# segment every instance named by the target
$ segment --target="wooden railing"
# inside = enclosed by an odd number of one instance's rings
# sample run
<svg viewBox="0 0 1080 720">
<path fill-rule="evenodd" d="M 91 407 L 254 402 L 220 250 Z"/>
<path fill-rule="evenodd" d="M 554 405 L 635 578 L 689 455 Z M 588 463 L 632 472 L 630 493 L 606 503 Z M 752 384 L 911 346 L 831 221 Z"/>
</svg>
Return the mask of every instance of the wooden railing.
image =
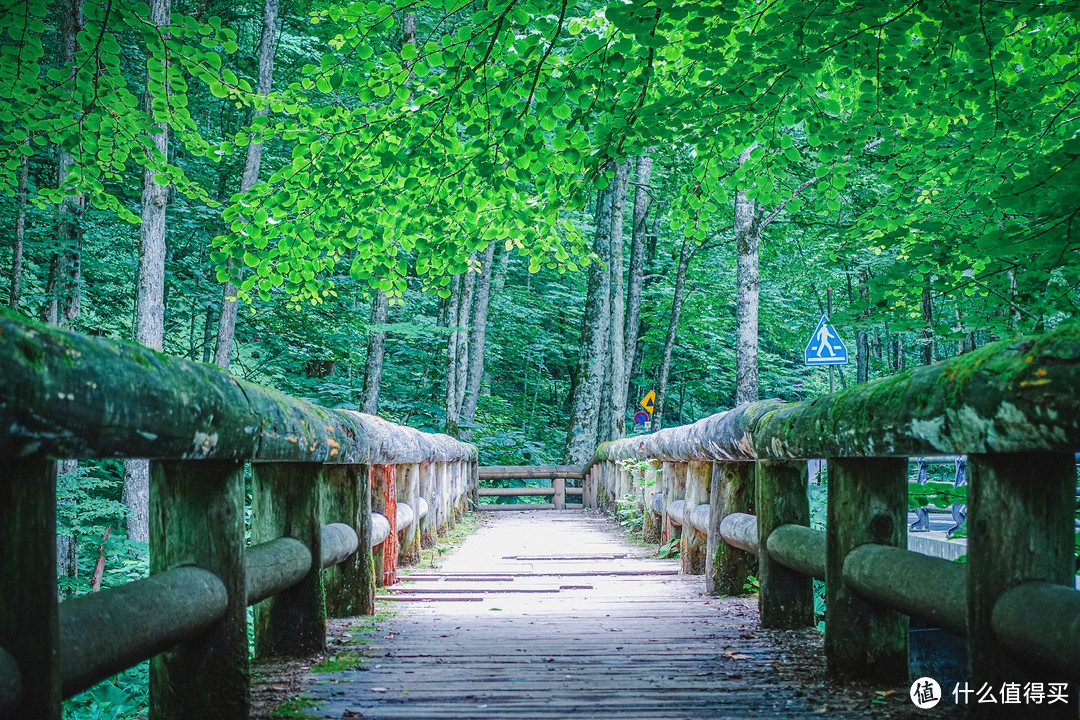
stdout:
<svg viewBox="0 0 1080 720">
<path fill-rule="evenodd" d="M 967 639 L 969 684 L 978 690 L 984 682 L 1000 693 L 1004 683 L 1080 681 L 1080 594 L 1074 588 L 1075 451 L 1080 448 L 1080 330 L 1072 324 L 1042 337 L 997 343 L 950 360 L 804 402 L 761 401 L 711 416 L 690 425 L 601 445 L 585 473 L 597 483 L 602 508 L 629 493 L 657 505 L 654 525 L 645 529 L 664 540 L 681 534 L 683 569 L 704 574 L 709 592 L 738 595 L 752 573 L 760 581 L 760 623 L 769 628 L 800 628 L 814 625 L 812 576 L 826 581 L 825 653 L 829 670 L 838 675 L 906 682 L 908 675 L 908 615 L 930 618 Z M 940 454 L 967 455 L 967 564 L 919 555 L 906 549 L 908 457 Z M 828 506 L 825 532 L 809 529 L 806 460 L 828 459 Z M 1039 717 L 1076 717 L 1076 685 L 1069 686 L 1070 704 L 1043 705 Z M 999 704 L 976 706 L 980 714 L 1024 715 L 1032 708 Z"/>
<path fill-rule="evenodd" d="M 522 504 L 486 504 L 479 506 L 484 510 L 523 510 L 585 508 L 596 508 L 596 495 L 585 483 L 580 487 L 567 487 L 567 480 L 583 480 L 585 476 L 583 466 L 483 466 L 478 469 L 478 477 L 481 482 L 487 480 L 551 480 L 551 487 L 479 487 L 478 497 L 532 497 L 551 498 L 550 502 Z"/>
<path fill-rule="evenodd" d="M 261 655 L 307 655 L 325 648 L 326 617 L 371 613 L 375 585 L 394 582 L 398 558 L 409 561 L 477 499 L 476 449 L 444 435 L 427 434 L 356 412 L 329 409 L 239 380 L 210 366 L 161 355 L 135 345 L 61 331 L 0 312 L 0 717 L 54 720 L 61 718 L 61 699 L 150 657 L 150 718 L 247 718 L 249 683 L 246 607 L 255 603 L 255 651 Z M 150 576 L 145 579 L 58 603 L 56 574 L 56 458 L 150 458 Z M 250 463 L 253 500 L 251 546 L 245 544 L 245 464 Z"/>
</svg>

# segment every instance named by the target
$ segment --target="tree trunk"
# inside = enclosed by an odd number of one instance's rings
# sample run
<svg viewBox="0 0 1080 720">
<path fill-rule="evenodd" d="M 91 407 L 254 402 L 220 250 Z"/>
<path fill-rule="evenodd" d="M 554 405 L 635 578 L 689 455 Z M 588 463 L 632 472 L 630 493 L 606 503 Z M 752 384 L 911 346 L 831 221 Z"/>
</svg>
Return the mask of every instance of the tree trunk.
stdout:
<svg viewBox="0 0 1080 720">
<path fill-rule="evenodd" d="M 459 407 L 456 402 L 457 394 L 457 377 L 458 341 L 460 337 L 457 327 L 461 302 L 463 279 L 462 275 L 456 275 L 451 280 L 451 294 L 447 310 L 447 325 L 449 329 L 446 366 L 446 398 L 444 431 L 453 437 L 457 436 L 459 420 Z"/>
<path fill-rule="evenodd" d="M 77 539 L 72 535 L 62 535 L 58 534 L 56 547 L 58 576 L 73 578 L 77 577 Z M 77 460 L 68 459 L 57 462 L 56 471 L 58 477 L 74 473 L 79 469 Z M 69 499 L 60 500 L 60 504 L 70 506 L 73 502 Z"/>
<path fill-rule="evenodd" d="M 922 356 L 922 364 L 929 365 L 933 363 L 934 355 L 932 302 L 929 286 L 930 279 L 926 278 L 927 285 L 923 290 L 921 300 L 921 304 L 922 318 L 925 324 L 923 331 L 923 341 L 921 350 Z"/>
<path fill-rule="evenodd" d="M 468 355 L 468 364 L 465 391 L 461 414 L 462 426 L 460 436 L 462 440 L 471 441 L 472 431 L 484 369 L 484 350 L 486 335 L 486 327 L 494 259 L 495 244 L 491 243 L 483 255 L 481 273 L 476 282 L 472 307 Z"/>
<path fill-rule="evenodd" d="M 625 434 L 626 397 L 628 373 L 625 366 L 625 325 L 623 287 L 623 221 L 628 180 L 628 162 L 622 162 L 616 166 L 614 195 L 612 203 L 609 263 L 610 316 L 608 346 L 608 366 L 604 381 L 604 396 L 606 400 L 601 409 L 601 423 L 599 429 L 599 440 L 604 441 L 622 438 Z"/>
<path fill-rule="evenodd" d="M 866 330 L 866 324 L 869 318 L 869 306 L 868 275 L 865 268 L 859 271 L 859 300 L 863 307 L 860 314 L 861 326 L 856 332 L 857 372 L 857 383 L 864 383 L 868 381 L 868 373 L 870 349 L 869 344 L 869 336 Z"/>
<path fill-rule="evenodd" d="M 689 238 L 684 238 L 680 254 L 675 286 L 667 334 L 658 377 L 655 404 L 651 430 L 654 432 L 663 428 L 663 413 L 672 357 L 681 310 L 685 295 L 685 281 L 691 256 Z"/>
<path fill-rule="evenodd" d="M 213 358 L 214 322 L 215 314 L 215 307 L 211 298 L 206 301 L 202 354 L 202 362 L 207 363 L 211 362 Z"/>
<path fill-rule="evenodd" d="M 271 91 L 276 40 L 275 35 L 278 10 L 278 0 L 266 0 L 264 4 L 256 92 L 261 95 L 266 95 Z M 237 313 L 237 287 L 226 281 L 223 288 L 221 309 L 214 363 L 223 369 L 228 369 L 234 344 Z M 253 133 L 252 139 L 247 148 L 244 170 L 241 181 L 240 193 L 246 193 L 258 180 L 263 146 L 260 133 Z M 268 113 L 268 104 L 256 104 L 252 118 L 266 117 Z"/>
<path fill-rule="evenodd" d="M 158 132 L 150 137 L 160 157 L 151 156 L 142 176 L 140 241 L 140 255 L 137 280 L 135 340 L 147 348 L 162 351 L 164 328 L 164 281 L 167 184 L 159 184 L 154 161 L 166 164 L 168 152 L 168 122 L 160 121 L 155 123 Z M 125 462 L 122 501 L 128 510 L 126 521 L 128 539 L 137 542 L 149 542 L 149 464 L 147 460 L 132 459 Z M 170 0 L 151 0 L 148 19 L 160 30 L 169 24 Z M 155 97 L 168 97 L 168 85 L 164 82 L 160 86 L 147 76 L 144 110 L 152 116 Z M 160 60 L 166 73 L 168 69 L 168 56 L 162 46 Z"/>
<path fill-rule="evenodd" d="M 1010 307 L 1006 309 L 1007 315 L 1007 329 L 1014 334 L 1018 331 L 1018 326 L 1021 318 L 1018 303 L 1019 299 L 1018 284 L 1015 272 L 1010 269 L 1005 273 L 1009 283 L 1009 289 L 1008 294 L 1010 301 Z"/>
<path fill-rule="evenodd" d="M 388 299 L 384 291 L 377 290 L 373 298 L 368 331 L 367 350 L 363 388 L 363 399 L 362 408 L 363 412 L 374 415 L 378 415 L 378 407 L 384 361 L 386 332 L 382 328 L 388 320 Z"/>
<path fill-rule="evenodd" d="M 50 323 L 70 326 L 80 313 L 82 220 L 85 208 L 85 199 L 79 191 L 73 191 L 62 201 L 58 230 L 59 250 L 52 256 L 46 293 L 45 318 Z M 77 37 L 83 26 L 82 0 L 69 0 L 63 4 L 63 14 L 60 21 L 62 40 L 61 60 L 65 66 L 74 68 L 74 58 L 79 46 Z M 75 536 L 57 537 L 58 575 L 68 577 L 75 577 L 77 573 L 77 544 Z M 58 186 L 63 188 L 69 171 L 74 163 L 72 154 L 62 147 L 58 149 Z M 77 460 L 58 460 L 56 467 L 58 476 L 77 472 Z"/>
<path fill-rule="evenodd" d="M 607 352 L 610 291 L 610 274 L 607 267 L 610 243 L 611 218 L 615 189 L 613 183 L 598 193 L 595 215 L 594 250 L 599 259 L 590 265 L 582 327 L 577 373 L 570 401 L 571 412 L 563 459 L 565 464 L 584 464 L 595 453 L 603 380 L 607 365 Z"/>
<path fill-rule="evenodd" d="M 28 174 L 29 156 L 23 155 L 20 162 L 17 184 L 17 211 L 13 246 L 12 277 L 9 305 L 11 309 L 18 311 L 21 297 L 21 286 L 23 267 L 24 244 L 27 202 L 28 198 Z M 28 140 L 23 144 L 29 147 Z"/>
<path fill-rule="evenodd" d="M 735 197 L 734 224 L 737 255 L 736 318 L 736 405 L 756 401 L 758 397 L 758 332 L 759 278 L 758 254 L 760 235 L 758 204 L 747 197 L 745 191 L 739 191 Z M 750 152 L 749 148 L 740 155 L 739 164 L 744 165 L 749 159 Z"/>
<path fill-rule="evenodd" d="M 475 255 L 470 258 L 470 270 L 462 276 L 462 293 L 458 308 L 456 356 L 454 362 L 455 376 L 455 394 L 454 398 L 456 413 L 459 421 L 463 407 L 469 359 L 469 324 L 476 281 L 476 273 L 471 270 L 475 259 Z"/>
<path fill-rule="evenodd" d="M 46 295 L 45 319 L 50 323 L 70 326 L 80 314 L 82 221 L 85 209 L 85 199 L 79 190 L 71 190 L 66 193 L 60 208 L 60 218 L 58 228 L 59 249 L 52 257 Z M 62 47 L 61 60 L 65 66 L 71 67 L 74 75 L 74 58 L 79 46 L 77 37 L 83 26 L 82 0 L 67 0 L 61 20 Z M 69 171 L 74 164 L 73 155 L 61 145 L 58 149 L 58 187 L 64 188 Z"/>
<path fill-rule="evenodd" d="M 648 148 L 645 153 L 637 158 L 635 170 L 636 180 L 631 243 L 629 263 L 624 345 L 627 386 L 635 361 L 635 356 L 640 323 L 644 267 L 645 239 L 647 232 L 646 223 L 650 202 L 648 190 L 653 162 L 650 154 L 655 148 Z"/>
</svg>

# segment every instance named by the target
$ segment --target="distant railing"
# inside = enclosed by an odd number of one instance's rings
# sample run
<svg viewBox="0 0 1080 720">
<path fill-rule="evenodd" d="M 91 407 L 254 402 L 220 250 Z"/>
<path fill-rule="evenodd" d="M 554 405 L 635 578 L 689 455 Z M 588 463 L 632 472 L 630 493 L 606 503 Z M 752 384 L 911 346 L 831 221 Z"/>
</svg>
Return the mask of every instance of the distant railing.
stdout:
<svg viewBox="0 0 1080 720">
<path fill-rule="evenodd" d="M 596 508 L 595 492 L 590 493 L 587 487 L 568 487 L 566 480 L 583 480 L 585 469 L 581 466 L 483 466 L 478 469 L 478 481 L 493 480 L 551 480 L 551 487 L 479 487 L 478 497 L 550 497 L 552 501 L 545 503 L 511 504 L 485 504 L 478 506 L 484 510 L 536 510 L 541 509 Z M 567 498 L 578 498 L 577 502 L 571 501 Z"/>
<path fill-rule="evenodd" d="M 155 353 L 140 346 L 60 331 L 0 310 L 0 717 L 54 720 L 61 718 L 61 699 L 150 657 L 150 718 L 246 719 L 249 689 L 246 607 L 255 603 L 255 646 L 258 655 L 308 655 L 326 648 L 326 617 L 372 613 L 375 585 L 394 582 L 398 559 L 409 561 L 477 499 L 476 449 L 447 436 L 424 433 L 357 412 L 329 409 L 236 379 L 213 367 Z M 58 458 L 150 458 L 150 577 L 58 603 L 56 575 L 56 462 Z M 245 546 L 245 465 L 252 470 L 252 545 Z"/>
<path fill-rule="evenodd" d="M 977 689 L 986 683 L 1000 695 L 1005 683 L 1063 683 L 1080 681 L 1080 592 L 1075 591 L 1074 519 L 1077 479 L 1074 453 L 1080 445 L 1080 328 L 1071 324 L 1042 337 L 997 343 L 946 361 L 800 403 L 756 402 L 679 427 L 601 445 L 585 473 L 597 484 L 602 508 L 627 494 L 638 495 L 656 512 L 646 512 L 646 531 L 663 540 L 681 536 L 683 569 L 704 574 L 709 592 L 739 595 L 753 573 L 760 583 L 760 617 L 764 628 L 800 628 L 814 625 L 812 576 L 826 580 L 825 655 L 833 674 L 898 682 L 908 682 L 908 614 L 926 617 L 967 638 L 970 686 Z M 960 564 L 907 551 L 908 457 L 944 454 L 967 456 L 967 564 Z M 809 529 L 806 460 L 828 459 L 828 506 L 825 532 Z M 1076 685 L 1069 685 L 1070 703 L 1040 707 L 1040 717 L 1076 717 Z M 996 712 L 1021 717 L 1032 708 L 997 704 Z M 656 483 L 652 493 L 641 491 L 648 482 Z"/>
</svg>

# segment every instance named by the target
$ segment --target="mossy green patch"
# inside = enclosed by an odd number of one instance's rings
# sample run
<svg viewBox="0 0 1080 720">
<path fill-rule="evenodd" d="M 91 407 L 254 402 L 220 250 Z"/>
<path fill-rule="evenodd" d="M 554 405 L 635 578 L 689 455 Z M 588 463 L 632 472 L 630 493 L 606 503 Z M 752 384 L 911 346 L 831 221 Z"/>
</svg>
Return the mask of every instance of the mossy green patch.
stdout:
<svg viewBox="0 0 1080 720">
<path fill-rule="evenodd" d="M 297 697 L 286 701 L 269 715 L 272 718 L 289 719 L 308 718 L 308 719 L 318 717 L 306 711 L 316 708 L 316 699 L 309 695 L 298 695 Z"/>
<path fill-rule="evenodd" d="M 363 664 L 365 660 L 365 656 L 359 653 L 351 652 L 341 652 L 328 656 L 323 660 L 313 665 L 311 669 L 312 673 L 328 673 L 341 672 L 353 669 Z M 365 639 L 369 643 L 370 639 Z"/>
</svg>

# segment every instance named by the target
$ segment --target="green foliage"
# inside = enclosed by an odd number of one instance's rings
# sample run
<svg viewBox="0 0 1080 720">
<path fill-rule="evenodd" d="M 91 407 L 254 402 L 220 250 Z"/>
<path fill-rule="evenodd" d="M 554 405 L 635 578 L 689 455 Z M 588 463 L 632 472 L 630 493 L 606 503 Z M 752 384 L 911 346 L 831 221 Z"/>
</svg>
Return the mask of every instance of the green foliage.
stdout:
<svg viewBox="0 0 1080 720">
<path fill-rule="evenodd" d="M 645 510 L 640 497 L 631 494 L 627 494 L 615 501 L 615 516 L 620 525 L 628 530 L 632 536 L 640 536 L 643 531 Z"/>
<path fill-rule="evenodd" d="M 924 484 L 911 483 L 908 487 L 908 501 L 909 509 L 920 507 L 932 506 L 945 509 L 949 508 L 955 503 L 967 504 L 967 486 L 955 487 L 952 483 L 928 481 Z"/>
<path fill-rule="evenodd" d="M 64 707 L 64 720 L 134 720 L 138 718 L 145 718 L 149 705 L 147 689 L 149 670 L 149 662 L 143 662 L 109 680 L 103 682 L 65 702 Z"/>
<path fill-rule="evenodd" d="M 673 538 L 666 543 L 660 545 L 658 552 L 658 557 L 665 559 L 674 559 L 679 557 L 680 553 L 680 538 Z"/>
</svg>

